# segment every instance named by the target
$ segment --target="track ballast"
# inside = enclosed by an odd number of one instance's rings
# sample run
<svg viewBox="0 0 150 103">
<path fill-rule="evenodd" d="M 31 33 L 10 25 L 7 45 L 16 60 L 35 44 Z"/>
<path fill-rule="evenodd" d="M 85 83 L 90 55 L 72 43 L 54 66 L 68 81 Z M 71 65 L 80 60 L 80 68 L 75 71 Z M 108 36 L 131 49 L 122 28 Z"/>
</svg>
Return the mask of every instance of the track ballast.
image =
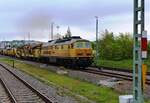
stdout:
<svg viewBox="0 0 150 103">
<path fill-rule="evenodd" d="M 1 83 L 0 88 L 3 87 L 4 87 L 5 91 L 5 96 L 7 96 L 3 98 L 3 101 L 7 101 L 9 103 L 30 103 L 28 102 L 37 103 L 54 103 L 54 101 L 53 101 L 38 91 L 39 90 L 34 89 L 34 87 L 29 84 L 29 83 L 22 79 L 14 73 L 12 72 L 10 68 L 5 67 L 4 65 L 0 64 L 0 77 Z M 4 90 L 0 89 L 3 91 L 4 92 Z M 5 99 L 7 100 L 4 100 Z"/>
</svg>

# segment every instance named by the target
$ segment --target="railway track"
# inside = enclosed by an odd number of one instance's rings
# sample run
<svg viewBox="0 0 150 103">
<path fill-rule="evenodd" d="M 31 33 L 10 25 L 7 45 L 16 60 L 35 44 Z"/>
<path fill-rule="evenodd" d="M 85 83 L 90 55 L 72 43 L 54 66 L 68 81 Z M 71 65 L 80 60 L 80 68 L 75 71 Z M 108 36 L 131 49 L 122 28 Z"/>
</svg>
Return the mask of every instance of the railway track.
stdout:
<svg viewBox="0 0 150 103">
<path fill-rule="evenodd" d="M 126 68 L 116 68 L 103 66 L 90 66 L 93 68 L 103 69 L 108 70 L 117 71 L 122 72 L 133 73 L 133 70 Z M 150 75 L 150 72 L 147 72 L 147 75 Z"/>
<path fill-rule="evenodd" d="M 14 73 L 8 68 L 1 64 L 0 65 L 0 102 L 5 103 L 57 103 L 53 101 L 47 97 L 43 94 L 41 93 L 32 86 L 29 83 L 22 79 Z"/>
<path fill-rule="evenodd" d="M 127 68 L 116 68 L 112 67 L 100 66 L 90 66 L 90 68 L 96 68 L 100 70 L 103 69 L 103 70 L 107 70 L 119 72 L 134 73 L 133 72 L 131 69 Z M 22 60 L 20 61 L 24 60 L 22 61 L 28 61 L 36 63 L 40 63 L 40 62 L 28 60 L 20 59 L 21 58 L 16 58 L 8 56 L 0 55 L 0 56 L 13 59 L 18 60 Z M 146 72 L 148 73 L 146 74 L 150 76 L 150 72 Z M 49 65 L 50 64 L 44 63 L 41 64 L 45 64 Z M 51 64 L 52 65 L 56 66 L 57 65 Z"/>
<path fill-rule="evenodd" d="M 3 79 L 2 81 L 0 77 L 0 103 L 9 103 L 13 102 L 13 100 L 12 102 L 13 98 L 11 98 L 11 95 L 8 94 L 10 94 L 8 90 L 7 92 L 7 89 L 4 84 L 3 81 Z M 13 97 L 14 96 L 12 96 L 12 97 Z"/>
<path fill-rule="evenodd" d="M 123 72 L 125 73 L 115 72 L 102 70 L 90 69 L 88 68 L 84 70 L 84 72 L 93 73 L 93 74 L 102 75 L 106 76 L 113 77 L 125 80 L 132 81 L 133 80 L 132 77 L 132 73 Z M 147 79 L 146 84 L 150 85 L 150 79 Z"/>
</svg>

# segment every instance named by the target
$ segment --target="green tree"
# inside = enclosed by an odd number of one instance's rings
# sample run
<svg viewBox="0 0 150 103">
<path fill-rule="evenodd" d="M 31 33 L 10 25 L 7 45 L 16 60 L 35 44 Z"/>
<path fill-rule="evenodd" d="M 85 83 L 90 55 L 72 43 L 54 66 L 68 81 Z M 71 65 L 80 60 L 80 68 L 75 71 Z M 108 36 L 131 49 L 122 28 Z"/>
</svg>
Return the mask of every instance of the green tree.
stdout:
<svg viewBox="0 0 150 103">
<path fill-rule="evenodd" d="M 133 56 L 133 39 L 130 33 L 124 33 L 126 34 L 120 33 L 119 36 L 116 37 L 116 42 L 117 44 L 120 48 L 119 47 L 118 52 L 121 52 L 119 56 L 120 56 L 120 59 L 131 59 Z"/>
<path fill-rule="evenodd" d="M 102 33 L 102 37 L 99 41 L 100 48 L 99 49 L 99 53 L 101 58 L 104 59 L 112 59 L 113 57 L 113 46 L 115 41 L 113 33 L 108 31 L 109 30 L 104 30 L 106 31 Z"/>
<path fill-rule="evenodd" d="M 133 39 L 130 33 L 119 33 L 119 35 L 118 36 L 114 36 L 114 33 L 112 32 L 108 32 L 110 31 L 106 30 L 101 34 L 102 36 L 102 37 L 99 41 L 99 51 L 98 51 L 100 55 L 101 60 L 102 59 L 111 60 L 119 60 L 128 59 L 132 59 L 133 55 Z M 93 44 L 93 49 L 95 46 L 95 41 Z"/>
</svg>

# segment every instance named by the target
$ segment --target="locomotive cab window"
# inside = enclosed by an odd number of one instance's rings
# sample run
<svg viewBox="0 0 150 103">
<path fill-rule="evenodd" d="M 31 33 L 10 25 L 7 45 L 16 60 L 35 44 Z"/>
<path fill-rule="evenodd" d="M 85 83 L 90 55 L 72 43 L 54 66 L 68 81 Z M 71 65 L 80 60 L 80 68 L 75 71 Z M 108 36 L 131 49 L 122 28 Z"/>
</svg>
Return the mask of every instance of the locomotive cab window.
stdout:
<svg viewBox="0 0 150 103">
<path fill-rule="evenodd" d="M 90 42 L 76 42 L 75 44 L 75 48 L 91 48 L 91 46 Z"/>
<path fill-rule="evenodd" d="M 81 42 L 76 42 L 75 44 L 75 48 L 83 48 L 83 43 Z"/>
<path fill-rule="evenodd" d="M 87 48 L 91 48 L 91 43 L 89 42 L 85 42 L 85 47 Z"/>
</svg>

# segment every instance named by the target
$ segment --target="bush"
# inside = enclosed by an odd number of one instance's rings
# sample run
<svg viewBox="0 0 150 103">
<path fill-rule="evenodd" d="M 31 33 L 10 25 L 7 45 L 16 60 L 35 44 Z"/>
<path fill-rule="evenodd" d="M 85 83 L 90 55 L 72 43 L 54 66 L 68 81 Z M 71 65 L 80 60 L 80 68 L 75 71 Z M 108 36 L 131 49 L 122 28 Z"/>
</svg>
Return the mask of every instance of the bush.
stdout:
<svg viewBox="0 0 150 103">
<path fill-rule="evenodd" d="M 119 60 L 128 59 L 132 59 L 133 55 L 133 39 L 130 33 L 121 33 L 117 36 L 114 36 L 113 32 L 109 32 L 108 30 L 104 30 L 106 31 L 102 33 L 102 37 L 98 42 L 99 47 L 99 51 L 98 51 L 100 55 L 99 55 L 101 59 L 112 60 Z M 92 47 L 95 47 L 94 45 L 97 45 L 94 43 L 96 42 L 92 43 Z M 96 48 L 92 48 L 94 49 Z"/>
</svg>

